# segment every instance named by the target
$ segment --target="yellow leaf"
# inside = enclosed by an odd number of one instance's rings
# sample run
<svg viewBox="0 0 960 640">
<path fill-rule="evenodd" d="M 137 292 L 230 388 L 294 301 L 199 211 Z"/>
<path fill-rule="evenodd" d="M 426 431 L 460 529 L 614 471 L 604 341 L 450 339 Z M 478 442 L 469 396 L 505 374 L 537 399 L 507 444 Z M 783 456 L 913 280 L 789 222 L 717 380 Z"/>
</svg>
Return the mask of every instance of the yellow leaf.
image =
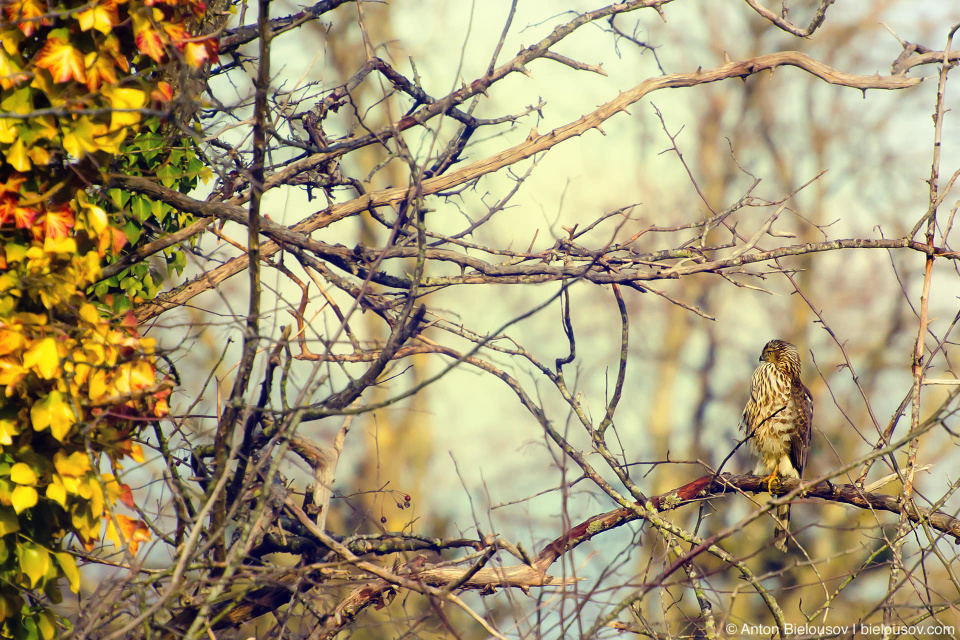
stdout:
<svg viewBox="0 0 960 640">
<path fill-rule="evenodd" d="M 17 140 L 17 133 L 14 120 L 7 118 L 0 118 L 0 143 L 9 144 Z"/>
<path fill-rule="evenodd" d="M 92 325 L 96 325 L 100 324 L 101 320 L 99 313 L 94 305 L 90 303 L 84 303 L 81 307 L 79 313 L 80 316 L 83 320 Z"/>
<path fill-rule="evenodd" d="M 23 366 L 28 369 L 34 369 L 43 379 L 51 379 L 58 373 L 59 367 L 59 358 L 56 341 L 53 337 L 47 337 L 38 341 L 25 352 L 23 359 Z"/>
<path fill-rule="evenodd" d="M 29 78 L 29 74 L 23 73 L 19 55 L 17 54 L 7 54 L 5 50 L 0 49 L 0 88 L 6 89 L 10 89 L 20 82 Z"/>
<path fill-rule="evenodd" d="M 12 436 L 19 435 L 20 431 L 18 423 L 14 420 L 8 419 L 0 419 L 0 445 L 12 445 L 13 441 Z"/>
<path fill-rule="evenodd" d="M 101 477 L 107 492 L 107 501 L 112 504 L 113 503 L 120 499 L 124 492 L 124 485 L 117 481 L 114 475 L 110 473 L 103 473 Z"/>
<path fill-rule="evenodd" d="M 15 483 L 19 485 L 25 485 L 32 486 L 37 484 L 38 478 L 34 470 L 27 464 L 22 462 L 18 462 L 11 467 L 10 472 L 10 479 Z"/>
<path fill-rule="evenodd" d="M 74 529 L 84 541 L 85 545 L 88 549 L 92 549 L 93 545 L 93 540 L 99 536 L 100 526 L 100 520 L 99 516 L 94 516 L 91 511 L 88 504 L 84 503 L 77 503 L 71 509 L 71 522 Z"/>
<path fill-rule="evenodd" d="M 17 358 L 9 356 L 0 357 L 0 386 L 6 387 L 6 392 L 8 397 L 12 394 L 15 389 L 16 384 L 26 375 L 26 371 Z"/>
<path fill-rule="evenodd" d="M 0 101 L 0 107 L 5 111 L 14 112 L 21 115 L 29 114 L 33 110 L 32 97 L 31 92 L 29 87 L 24 87 L 10 92 L 7 96 Z"/>
<path fill-rule="evenodd" d="M 17 546 L 17 555 L 19 559 L 20 569 L 31 581 L 30 588 L 34 587 L 40 579 L 45 576 L 50 567 L 50 553 L 45 549 L 29 542 L 26 542 Z"/>
<path fill-rule="evenodd" d="M 44 166 L 49 165 L 52 156 L 46 148 L 34 144 L 27 150 L 27 154 L 34 164 Z"/>
<path fill-rule="evenodd" d="M 42 117 L 36 117 L 29 120 L 31 129 L 36 138 L 42 139 L 53 140 L 57 139 L 60 134 L 57 119 L 52 116 L 46 116 Z"/>
<path fill-rule="evenodd" d="M 35 617 L 41 640 L 52 640 L 56 637 L 57 629 L 53 612 L 49 610 L 43 610 Z"/>
<path fill-rule="evenodd" d="M 75 593 L 79 593 L 80 583 L 80 573 L 77 567 L 75 559 L 71 554 L 64 552 L 57 552 L 55 557 L 62 570 L 64 576 L 68 578 L 71 591 Z"/>
<path fill-rule="evenodd" d="M 123 542 L 117 528 L 114 524 L 112 519 L 108 518 L 106 523 L 106 527 L 104 535 L 104 539 L 113 543 L 114 547 L 118 550 L 122 548 Z"/>
<path fill-rule="evenodd" d="M 79 495 L 86 498 L 89 502 L 92 513 L 98 516 L 104 512 L 104 505 L 105 503 L 102 489 L 100 485 L 100 481 L 94 477 L 80 484 L 79 489 Z M 110 474 L 103 474 L 105 479 Z"/>
<path fill-rule="evenodd" d="M 67 457 L 62 451 L 58 451 L 54 457 L 54 465 L 58 473 L 65 476 L 79 477 L 87 473 L 91 468 L 90 460 L 86 453 L 81 451 L 75 451 Z"/>
<path fill-rule="evenodd" d="M 99 4 L 90 9 L 78 13 L 77 18 L 82 31 L 87 31 L 93 28 L 105 35 L 110 34 L 114 25 L 118 24 L 119 20 L 117 7 L 116 3 Z"/>
<path fill-rule="evenodd" d="M 25 339 L 21 328 L 14 324 L 11 329 L 6 326 L 0 327 L 0 355 L 6 355 L 19 350 L 23 346 Z"/>
<path fill-rule="evenodd" d="M 8 262 L 21 262 L 26 256 L 28 248 L 24 245 L 11 242 L 5 245 L 3 249 Z"/>
<path fill-rule="evenodd" d="M 95 139 L 98 149 L 113 154 L 117 154 L 128 133 L 128 128 L 124 127 L 115 130 L 111 128 L 109 130 L 106 124 L 101 124 L 96 127 L 95 132 Z M 140 114 L 132 114 L 138 116 Z"/>
<path fill-rule="evenodd" d="M 87 394 L 90 399 L 95 401 L 107 394 L 107 373 L 102 369 L 97 369 L 89 377 Z"/>
<path fill-rule="evenodd" d="M 43 250 L 48 253 L 56 253 L 77 254 L 77 249 L 76 241 L 73 237 L 66 236 L 54 238 L 49 235 L 45 237 Z"/>
<path fill-rule="evenodd" d="M 49 427 L 53 436 L 61 441 L 76 421 L 73 410 L 64 400 L 59 391 L 53 391 L 42 400 L 35 403 L 30 412 L 33 428 L 37 431 L 43 431 Z"/>
<path fill-rule="evenodd" d="M 64 126 L 63 145 L 64 149 L 72 156 L 79 159 L 89 152 L 97 151 L 98 146 L 94 140 L 95 132 L 95 125 L 88 117 L 84 115 L 77 120 L 72 128 Z"/>
<path fill-rule="evenodd" d="M 39 497 L 38 492 L 31 486 L 18 485 L 12 492 L 11 497 L 11 504 L 18 515 L 25 510 L 31 508 L 37 504 Z"/>
<path fill-rule="evenodd" d="M 21 172 L 25 172 L 29 171 L 32 165 L 30 160 L 27 154 L 27 150 L 22 139 L 18 139 L 6 152 L 6 161 L 10 164 L 17 170 Z"/>
<path fill-rule="evenodd" d="M 19 521 L 16 513 L 8 507 L 0 507 L 0 538 L 20 530 Z"/>
<path fill-rule="evenodd" d="M 62 480 L 59 475 L 55 475 L 51 478 L 51 482 L 47 487 L 45 493 L 47 498 L 56 502 L 66 508 L 67 490 Z"/>
<path fill-rule="evenodd" d="M 141 90 L 112 86 L 103 88 L 102 93 L 110 103 L 114 111 L 111 112 L 111 130 L 116 130 L 122 127 L 137 124 L 141 118 L 141 114 L 135 111 L 116 111 L 120 110 L 138 110 L 143 108 L 147 97 L 145 92 Z"/>
<path fill-rule="evenodd" d="M 86 215 L 88 223 L 96 235 L 100 234 L 108 227 L 108 220 L 106 212 L 100 207 L 93 205 L 86 205 Z"/>
<path fill-rule="evenodd" d="M 116 383 L 118 390 L 122 389 L 121 393 L 128 393 L 141 390 L 151 386 L 155 383 L 155 372 L 153 366 L 148 362 L 144 360 L 140 360 L 129 363 L 125 363 L 119 368 Z"/>
</svg>

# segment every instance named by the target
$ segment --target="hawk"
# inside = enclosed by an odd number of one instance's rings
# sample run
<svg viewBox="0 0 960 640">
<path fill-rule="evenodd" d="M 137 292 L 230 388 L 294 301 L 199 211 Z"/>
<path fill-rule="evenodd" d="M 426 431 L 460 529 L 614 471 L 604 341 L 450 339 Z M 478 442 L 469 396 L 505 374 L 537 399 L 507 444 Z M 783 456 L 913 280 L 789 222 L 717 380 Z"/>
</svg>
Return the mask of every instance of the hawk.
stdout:
<svg viewBox="0 0 960 640">
<path fill-rule="evenodd" d="M 806 462 L 810 442 L 813 407 L 811 394 L 800 380 L 801 366 L 799 354 L 795 345 L 776 338 L 765 345 L 759 359 L 760 363 L 753 374 L 751 395 L 744 409 L 740 429 L 746 431 L 758 460 L 754 474 L 766 476 L 765 480 L 772 492 L 782 477 L 801 479 Z M 778 507 L 775 534 L 775 546 L 786 553 L 790 510 L 789 504 Z"/>
</svg>

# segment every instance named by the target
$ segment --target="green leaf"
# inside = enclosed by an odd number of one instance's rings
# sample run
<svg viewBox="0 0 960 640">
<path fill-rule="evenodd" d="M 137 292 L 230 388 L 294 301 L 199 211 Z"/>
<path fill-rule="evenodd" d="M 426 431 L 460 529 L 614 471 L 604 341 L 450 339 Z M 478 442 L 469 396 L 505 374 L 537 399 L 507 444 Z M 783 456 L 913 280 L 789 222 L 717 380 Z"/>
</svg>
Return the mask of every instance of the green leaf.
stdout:
<svg viewBox="0 0 960 640">
<path fill-rule="evenodd" d="M 180 251 L 174 251 L 167 259 L 168 267 L 171 271 L 170 272 L 176 271 L 177 275 L 181 275 L 186 265 L 186 255 Z"/>
<path fill-rule="evenodd" d="M 120 189 L 115 188 L 109 190 L 108 193 L 113 203 L 117 209 L 123 209 L 129 201 L 131 197 L 130 193 Z"/>
<path fill-rule="evenodd" d="M 12 91 L 7 97 L 0 102 L 0 108 L 4 111 L 15 112 L 22 115 L 29 113 L 32 109 L 31 90 L 29 86 Z"/>
<path fill-rule="evenodd" d="M 180 173 L 179 169 L 172 165 L 168 164 L 164 164 L 159 167 L 156 172 L 157 177 L 159 177 L 163 185 L 169 188 L 173 188 Z"/>
<path fill-rule="evenodd" d="M 20 530 L 19 520 L 16 513 L 10 507 L 0 506 L 0 537 L 2 537 Z"/>
<path fill-rule="evenodd" d="M 149 199 L 142 196 L 137 196 L 132 200 L 130 209 L 132 214 L 138 221 L 143 222 L 147 220 L 151 215 L 151 202 Z"/>
<path fill-rule="evenodd" d="M 122 279 L 120 287 L 131 297 L 132 297 L 139 293 L 142 289 L 142 281 L 135 278 L 130 277 Z"/>
<path fill-rule="evenodd" d="M 139 239 L 142 232 L 142 227 L 131 220 L 128 220 L 122 230 L 130 244 L 135 244 Z"/>
</svg>

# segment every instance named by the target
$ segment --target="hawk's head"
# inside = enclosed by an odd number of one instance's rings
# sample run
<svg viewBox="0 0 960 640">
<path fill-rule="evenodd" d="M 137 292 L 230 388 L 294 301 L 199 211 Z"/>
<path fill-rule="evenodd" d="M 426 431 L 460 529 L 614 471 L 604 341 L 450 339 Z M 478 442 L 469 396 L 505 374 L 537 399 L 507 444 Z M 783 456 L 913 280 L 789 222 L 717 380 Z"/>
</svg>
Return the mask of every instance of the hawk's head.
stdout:
<svg viewBox="0 0 960 640">
<path fill-rule="evenodd" d="M 768 342 L 764 347 L 759 360 L 772 363 L 778 369 L 792 377 L 799 378 L 801 369 L 800 359 L 798 350 L 796 346 L 790 343 L 780 339 L 775 339 Z"/>
</svg>

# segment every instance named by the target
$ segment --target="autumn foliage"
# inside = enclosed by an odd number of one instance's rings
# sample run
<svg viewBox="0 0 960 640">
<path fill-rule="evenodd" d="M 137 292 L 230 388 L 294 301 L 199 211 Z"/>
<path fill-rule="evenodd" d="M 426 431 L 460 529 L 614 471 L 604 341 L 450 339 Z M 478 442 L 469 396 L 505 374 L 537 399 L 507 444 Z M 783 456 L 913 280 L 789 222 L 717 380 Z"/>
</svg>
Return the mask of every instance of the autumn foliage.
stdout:
<svg viewBox="0 0 960 640">
<path fill-rule="evenodd" d="M 101 189 L 108 171 L 147 136 L 154 136 L 165 108 L 175 96 L 164 76 L 176 65 L 198 66 L 216 57 L 216 40 L 192 36 L 204 15 L 204 3 L 150 0 L 69 1 L 50 6 L 43 0 L 20 0 L 2 3 L 0 62 L 0 625 L 1 637 L 50 638 L 56 635 L 58 621 L 48 607 L 59 600 L 62 577 L 76 593 L 81 582 L 73 549 L 93 550 L 103 537 L 134 555 L 140 542 L 151 539 L 148 525 L 136 515 L 130 489 L 119 479 L 123 460 L 144 461 L 136 438 L 141 429 L 167 414 L 171 383 L 158 369 L 152 340 L 140 337 L 128 315 L 114 313 L 131 303 L 114 299 L 124 290 L 103 286 L 101 268 L 119 258 L 139 236 L 140 215 L 131 228 L 131 197 Z"/>
</svg>

